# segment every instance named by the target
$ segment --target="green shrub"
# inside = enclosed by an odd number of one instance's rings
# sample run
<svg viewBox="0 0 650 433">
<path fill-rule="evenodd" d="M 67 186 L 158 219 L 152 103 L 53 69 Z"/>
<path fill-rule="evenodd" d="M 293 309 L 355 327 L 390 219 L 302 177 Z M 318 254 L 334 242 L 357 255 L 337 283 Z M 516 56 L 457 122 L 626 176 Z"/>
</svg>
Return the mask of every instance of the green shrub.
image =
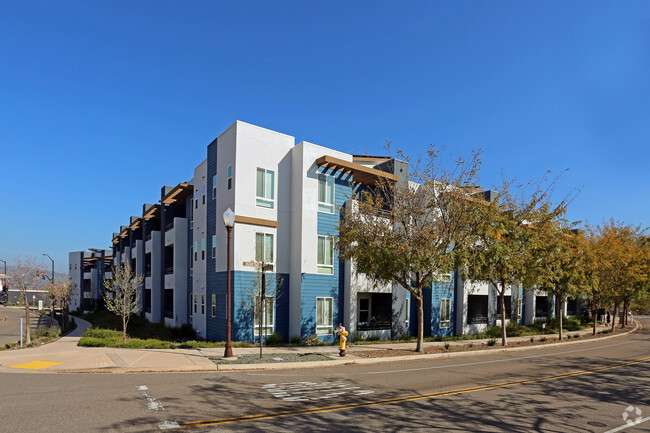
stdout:
<svg viewBox="0 0 650 433">
<path fill-rule="evenodd" d="M 276 346 L 282 344 L 283 340 L 282 334 L 278 332 L 274 332 L 273 334 L 266 338 L 266 345 L 271 346 Z"/>
<path fill-rule="evenodd" d="M 290 344 L 295 345 L 299 345 L 301 344 L 301 340 L 300 336 L 294 336 L 290 338 Z"/>
<path fill-rule="evenodd" d="M 307 337 L 303 340 L 303 344 L 307 346 L 321 346 L 325 344 L 316 334 L 311 335 L 313 336 Z"/>
<path fill-rule="evenodd" d="M 530 337 L 530 342 L 533 343 L 534 341 L 534 337 Z"/>
<path fill-rule="evenodd" d="M 490 339 L 487 341 L 487 345 L 490 346 L 495 346 L 497 342 L 497 340 L 495 339 Z"/>
<path fill-rule="evenodd" d="M 473 346 L 473 343 L 469 343 L 468 346 L 470 348 L 474 347 Z"/>
<path fill-rule="evenodd" d="M 486 329 L 485 333 L 487 337 L 492 338 L 497 338 L 501 336 L 501 327 L 497 326 L 491 326 Z"/>
<path fill-rule="evenodd" d="M 548 339 L 545 337 L 541 337 L 540 340 L 542 342 L 544 342 Z"/>
<path fill-rule="evenodd" d="M 444 347 L 447 351 L 450 347 L 450 344 L 448 342 L 444 344 Z"/>
<path fill-rule="evenodd" d="M 580 338 L 580 335 L 578 334 L 574 334 L 573 337 L 575 339 Z"/>
</svg>

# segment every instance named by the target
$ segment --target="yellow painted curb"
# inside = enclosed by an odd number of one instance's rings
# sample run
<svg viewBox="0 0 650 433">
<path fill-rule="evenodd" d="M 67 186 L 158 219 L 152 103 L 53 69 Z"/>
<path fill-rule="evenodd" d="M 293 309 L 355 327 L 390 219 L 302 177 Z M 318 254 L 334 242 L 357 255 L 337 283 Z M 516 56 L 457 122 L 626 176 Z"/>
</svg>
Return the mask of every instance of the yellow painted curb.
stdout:
<svg viewBox="0 0 650 433">
<path fill-rule="evenodd" d="M 13 366 L 9 367 L 11 368 L 28 369 L 34 370 L 38 370 L 52 366 L 62 364 L 62 362 L 37 361 L 34 361 L 26 363 Z"/>
</svg>

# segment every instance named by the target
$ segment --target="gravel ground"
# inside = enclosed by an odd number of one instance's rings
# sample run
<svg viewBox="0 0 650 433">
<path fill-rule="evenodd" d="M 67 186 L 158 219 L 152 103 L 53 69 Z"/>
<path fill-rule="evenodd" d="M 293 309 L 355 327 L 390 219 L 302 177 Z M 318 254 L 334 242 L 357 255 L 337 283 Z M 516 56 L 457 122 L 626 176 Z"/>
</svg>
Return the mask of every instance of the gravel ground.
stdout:
<svg viewBox="0 0 650 433">
<path fill-rule="evenodd" d="M 267 354 L 263 354 L 261 359 L 259 354 L 251 355 L 243 355 L 234 360 L 212 359 L 215 364 L 245 364 L 268 363 L 298 362 L 315 361 L 325 361 L 332 360 L 332 357 L 319 353 L 309 353 L 301 354 L 295 353 L 271 353 Z"/>
</svg>

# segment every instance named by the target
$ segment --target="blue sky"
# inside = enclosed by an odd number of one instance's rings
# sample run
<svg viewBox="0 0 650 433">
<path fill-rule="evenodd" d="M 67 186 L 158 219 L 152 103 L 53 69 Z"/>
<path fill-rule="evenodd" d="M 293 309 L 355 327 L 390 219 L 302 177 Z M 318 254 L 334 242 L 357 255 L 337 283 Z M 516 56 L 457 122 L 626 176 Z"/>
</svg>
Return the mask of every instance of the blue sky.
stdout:
<svg viewBox="0 0 650 433">
<path fill-rule="evenodd" d="M 646 1 L 591 1 L 247 2 L 172 1 L 105 2 L 34 2 L 0 1 L 0 186 L 0 258 L 12 263 L 17 256 L 51 254 L 59 271 L 67 271 L 68 251 L 109 247 L 112 234 L 133 215 L 141 215 L 142 203 L 158 201 L 161 186 L 191 179 L 193 168 L 206 157 L 206 145 L 234 121 L 242 120 L 345 152 L 383 154 L 386 139 L 415 157 L 431 143 L 444 146 L 453 155 L 466 154 L 473 148 L 483 148 L 482 185 L 488 187 L 500 182 L 501 173 L 524 181 L 540 177 L 546 171 L 571 170 L 561 178 L 558 197 L 575 187 L 581 190 L 567 214 L 570 219 L 598 223 L 610 218 L 648 226 L 650 179 L 647 168 L 650 139 L 650 4 Z"/>
</svg>

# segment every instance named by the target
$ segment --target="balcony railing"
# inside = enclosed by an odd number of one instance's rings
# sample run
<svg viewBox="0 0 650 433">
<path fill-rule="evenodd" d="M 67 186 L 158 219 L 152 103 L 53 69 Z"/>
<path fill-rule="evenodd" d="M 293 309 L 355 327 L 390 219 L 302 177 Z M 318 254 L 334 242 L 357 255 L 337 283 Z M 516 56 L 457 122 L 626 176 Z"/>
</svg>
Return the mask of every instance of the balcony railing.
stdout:
<svg viewBox="0 0 650 433">
<path fill-rule="evenodd" d="M 171 222 L 166 224 L 165 227 L 165 231 L 169 231 L 174 228 L 174 221 L 172 220 Z"/>
<path fill-rule="evenodd" d="M 174 267 L 172 266 L 167 266 L 169 267 L 165 267 L 164 271 L 165 275 L 173 274 L 174 272 Z"/>
<path fill-rule="evenodd" d="M 471 325 L 476 324 L 487 324 L 488 322 L 488 317 L 486 316 L 477 316 L 473 317 L 468 317 L 467 319 L 467 323 Z"/>
</svg>

